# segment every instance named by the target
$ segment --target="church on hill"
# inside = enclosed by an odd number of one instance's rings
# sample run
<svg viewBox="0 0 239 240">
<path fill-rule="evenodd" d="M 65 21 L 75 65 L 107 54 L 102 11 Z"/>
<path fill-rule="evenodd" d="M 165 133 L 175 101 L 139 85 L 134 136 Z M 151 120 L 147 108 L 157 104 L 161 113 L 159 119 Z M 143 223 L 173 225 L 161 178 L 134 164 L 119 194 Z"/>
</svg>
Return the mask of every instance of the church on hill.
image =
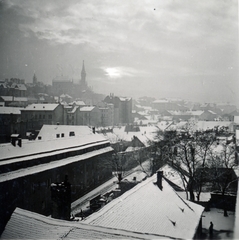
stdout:
<svg viewBox="0 0 239 240">
<path fill-rule="evenodd" d="M 59 97 L 63 94 L 67 94 L 74 98 L 81 97 L 86 92 L 91 90 L 88 86 L 86 79 L 86 72 L 85 70 L 84 59 L 83 62 L 81 74 L 81 78 L 78 83 L 74 83 L 73 80 L 63 76 L 59 76 L 52 80 L 52 87 L 53 93 L 54 95 Z"/>
</svg>

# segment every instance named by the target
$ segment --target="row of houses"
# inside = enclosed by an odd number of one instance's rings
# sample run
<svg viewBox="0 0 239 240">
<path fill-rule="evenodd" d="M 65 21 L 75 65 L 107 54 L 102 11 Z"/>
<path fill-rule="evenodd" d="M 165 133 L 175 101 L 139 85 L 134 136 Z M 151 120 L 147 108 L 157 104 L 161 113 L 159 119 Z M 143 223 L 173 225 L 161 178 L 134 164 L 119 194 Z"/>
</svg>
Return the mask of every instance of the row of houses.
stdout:
<svg viewBox="0 0 239 240">
<path fill-rule="evenodd" d="M 28 132 L 39 131 L 44 124 L 76 125 L 99 126 L 111 126 L 130 123 L 132 122 L 131 111 L 132 100 L 128 100 L 125 98 L 116 98 L 120 100 L 113 103 L 107 100 L 98 106 L 87 105 L 82 101 L 74 101 L 69 104 L 53 103 L 33 103 L 26 106 L 18 108 L 16 107 L 0 107 L 0 125 L 2 126 L 0 132 L 1 142 L 8 141 L 11 134 L 16 133 L 20 133 L 24 138 Z M 127 116 L 125 116 L 125 112 L 127 112 Z"/>
</svg>

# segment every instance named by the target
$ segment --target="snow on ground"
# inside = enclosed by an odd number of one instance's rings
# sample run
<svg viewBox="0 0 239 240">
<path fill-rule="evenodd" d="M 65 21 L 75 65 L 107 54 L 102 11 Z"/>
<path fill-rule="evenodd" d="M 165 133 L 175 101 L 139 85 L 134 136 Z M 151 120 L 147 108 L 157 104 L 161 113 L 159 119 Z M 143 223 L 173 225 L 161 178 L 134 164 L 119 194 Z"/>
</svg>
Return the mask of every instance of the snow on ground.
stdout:
<svg viewBox="0 0 239 240">
<path fill-rule="evenodd" d="M 223 210 L 215 208 L 211 208 L 210 211 L 206 212 L 203 213 L 202 222 L 203 234 L 206 235 L 205 239 L 209 239 L 208 228 L 209 230 L 210 222 L 212 222 L 214 226 L 213 227 L 214 231 L 213 236 L 214 239 L 233 239 L 233 233 L 235 217 L 235 213 L 230 211 L 228 211 L 228 217 L 224 217 L 224 213 Z"/>
<path fill-rule="evenodd" d="M 209 228 L 210 224 L 211 220 L 212 221 L 214 225 L 214 229 L 219 231 L 222 230 L 226 230 L 233 231 L 234 227 L 235 213 L 231 211 L 228 211 L 228 217 L 224 217 L 224 213 L 222 209 L 212 208 L 211 207 L 210 211 L 206 212 L 203 213 L 202 224 L 203 228 Z"/>
</svg>

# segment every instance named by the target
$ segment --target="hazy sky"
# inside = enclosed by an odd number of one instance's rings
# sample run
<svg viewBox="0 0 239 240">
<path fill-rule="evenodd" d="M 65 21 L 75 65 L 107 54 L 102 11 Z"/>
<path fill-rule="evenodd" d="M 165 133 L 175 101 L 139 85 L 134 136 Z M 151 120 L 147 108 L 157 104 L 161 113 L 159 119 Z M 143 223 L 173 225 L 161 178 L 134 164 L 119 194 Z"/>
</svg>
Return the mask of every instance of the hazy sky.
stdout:
<svg viewBox="0 0 239 240">
<path fill-rule="evenodd" d="M 114 0 L 0 0 L 0 79 L 15 77 L 24 79 L 28 82 L 32 82 L 34 71 L 39 81 L 52 84 L 52 79 L 60 75 L 67 76 L 77 82 L 80 78 L 82 63 L 84 59 L 87 75 L 86 79 L 96 92 L 107 94 L 112 92 L 116 95 L 137 97 L 144 96 L 179 98 L 208 102 L 218 101 L 235 103 L 238 98 L 238 6 L 237 0 Z"/>
</svg>

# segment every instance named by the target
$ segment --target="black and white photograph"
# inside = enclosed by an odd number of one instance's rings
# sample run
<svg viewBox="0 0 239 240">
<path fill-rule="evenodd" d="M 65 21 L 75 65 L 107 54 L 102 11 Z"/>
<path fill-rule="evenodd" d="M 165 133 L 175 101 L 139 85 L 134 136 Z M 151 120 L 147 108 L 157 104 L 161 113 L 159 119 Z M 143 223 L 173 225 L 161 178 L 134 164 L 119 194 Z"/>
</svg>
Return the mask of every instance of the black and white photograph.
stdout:
<svg viewBox="0 0 239 240">
<path fill-rule="evenodd" d="M 0 0 L 0 239 L 180 239 L 184 240 L 239 239 L 239 92 L 239 29 L 238 0 L 41 0 Z"/>
</svg>

